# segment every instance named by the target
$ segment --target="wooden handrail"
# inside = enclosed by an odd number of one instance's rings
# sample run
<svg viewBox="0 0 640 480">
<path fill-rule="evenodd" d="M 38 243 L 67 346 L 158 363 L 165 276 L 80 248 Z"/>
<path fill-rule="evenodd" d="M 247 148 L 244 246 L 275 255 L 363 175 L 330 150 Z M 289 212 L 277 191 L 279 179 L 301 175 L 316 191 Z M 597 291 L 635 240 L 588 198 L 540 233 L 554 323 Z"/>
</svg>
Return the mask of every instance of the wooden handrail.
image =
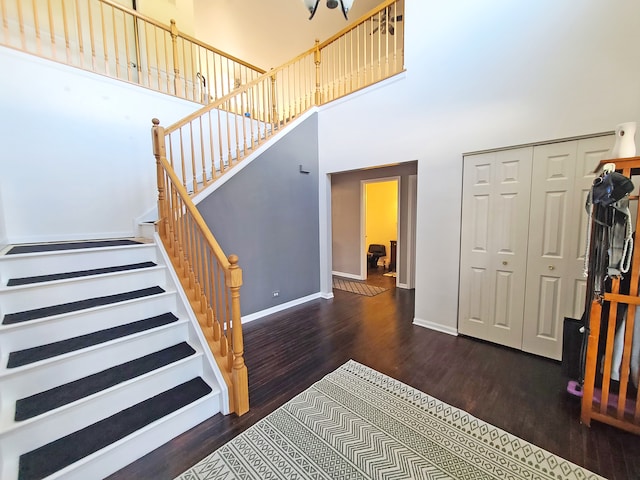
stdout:
<svg viewBox="0 0 640 480">
<path fill-rule="evenodd" d="M 183 287 L 190 301 L 220 369 L 228 385 L 230 394 L 230 409 L 238 415 L 246 413 L 249 409 L 247 368 L 244 362 L 244 352 L 240 305 L 240 289 L 242 285 L 242 272 L 236 255 L 226 256 L 166 158 L 166 150 L 164 130 L 158 119 L 153 118 L 152 145 L 157 167 L 159 221 L 158 226 L 159 235 L 169 255 Z"/>
</svg>

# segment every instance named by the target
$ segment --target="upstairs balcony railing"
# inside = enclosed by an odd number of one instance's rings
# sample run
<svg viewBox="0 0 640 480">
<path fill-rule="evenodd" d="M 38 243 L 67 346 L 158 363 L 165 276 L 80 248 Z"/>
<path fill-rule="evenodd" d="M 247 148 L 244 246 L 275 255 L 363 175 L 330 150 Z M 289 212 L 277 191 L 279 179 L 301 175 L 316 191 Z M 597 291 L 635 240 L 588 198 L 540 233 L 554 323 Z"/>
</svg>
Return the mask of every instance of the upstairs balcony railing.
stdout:
<svg viewBox="0 0 640 480">
<path fill-rule="evenodd" d="M 265 71 L 180 32 L 173 19 L 168 26 L 109 0 L 0 0 L 0 13 L 2 20 L 0 44 L 39 56 L 193 101 L 205 104 L 225 96 L 240 85 L 253 80 Z"/>
<path fill-rule="evenodd" d="M 378 7 L 329 39 L 315 46 L 292 60 L 241 86 L 228 94 L 164 129 L 167 159 L 189 194 L 194 195 L 209 185 L 289 123 L 314 106 L 322 105 L 404 71 L 404 0 L 387 0 Z"/>
</svg>

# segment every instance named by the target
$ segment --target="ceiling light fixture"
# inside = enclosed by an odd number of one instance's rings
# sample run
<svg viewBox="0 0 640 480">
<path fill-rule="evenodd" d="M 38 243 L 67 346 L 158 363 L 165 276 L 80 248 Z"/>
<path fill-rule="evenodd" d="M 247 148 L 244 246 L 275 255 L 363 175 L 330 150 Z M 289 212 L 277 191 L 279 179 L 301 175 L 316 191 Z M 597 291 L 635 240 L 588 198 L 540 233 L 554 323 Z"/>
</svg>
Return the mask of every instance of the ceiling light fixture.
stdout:
<svg viewBox="0 0 640 480">
<path fill-rule="evenodd" d="M 346 20 L 348 20 L 347 14 L 351 8 L 355 0 L 327 0 L 326 3 L 327 8 L 332 9 L 336 8 L 340 5 L 341 10 Z M 309 21 L 314 17 L 320 0 L 303 0 L 303 2 L 310 13 Z"/>
</svg>

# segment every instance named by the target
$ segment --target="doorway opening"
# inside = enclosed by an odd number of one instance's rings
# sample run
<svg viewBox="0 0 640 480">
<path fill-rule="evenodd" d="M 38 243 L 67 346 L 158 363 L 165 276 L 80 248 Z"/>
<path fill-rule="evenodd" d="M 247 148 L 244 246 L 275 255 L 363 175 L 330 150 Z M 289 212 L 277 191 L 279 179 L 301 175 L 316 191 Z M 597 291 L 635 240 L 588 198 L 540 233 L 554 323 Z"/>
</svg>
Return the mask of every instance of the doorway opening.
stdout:
<svg viewBox="0 0 640 480">
<path fill-rule="evenodd" d="M 362 215 L 361 226 L 362 236 L 361 257 L 364 265 L 361 264 L 362 276 L 369 281 L 375 280 L 393 285 L 397 283 L 397 249 L 399 233 L 399 177 L 389 177 L 362 181 Z M 379 277 L 390 277 L 396 280 L 392 281 Z"/>
</svg>

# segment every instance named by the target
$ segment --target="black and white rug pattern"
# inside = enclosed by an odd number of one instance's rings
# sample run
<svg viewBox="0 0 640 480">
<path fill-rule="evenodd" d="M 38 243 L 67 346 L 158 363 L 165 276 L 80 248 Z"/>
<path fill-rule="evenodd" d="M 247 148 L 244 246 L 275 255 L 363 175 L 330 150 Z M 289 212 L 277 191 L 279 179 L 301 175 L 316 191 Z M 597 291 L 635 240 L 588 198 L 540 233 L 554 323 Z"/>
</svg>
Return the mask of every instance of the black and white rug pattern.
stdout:
<svg viewBox="0 0 640 480">
<path fill-rule="evenodd" d="M 244 479 L 451 479 L 459 480 L 494 479 L 571 479 L 592 480 L 601 477 L 396 380 L 351 360 L 223 446 L 180 476 L 179 480 Z"/>
</svg>

